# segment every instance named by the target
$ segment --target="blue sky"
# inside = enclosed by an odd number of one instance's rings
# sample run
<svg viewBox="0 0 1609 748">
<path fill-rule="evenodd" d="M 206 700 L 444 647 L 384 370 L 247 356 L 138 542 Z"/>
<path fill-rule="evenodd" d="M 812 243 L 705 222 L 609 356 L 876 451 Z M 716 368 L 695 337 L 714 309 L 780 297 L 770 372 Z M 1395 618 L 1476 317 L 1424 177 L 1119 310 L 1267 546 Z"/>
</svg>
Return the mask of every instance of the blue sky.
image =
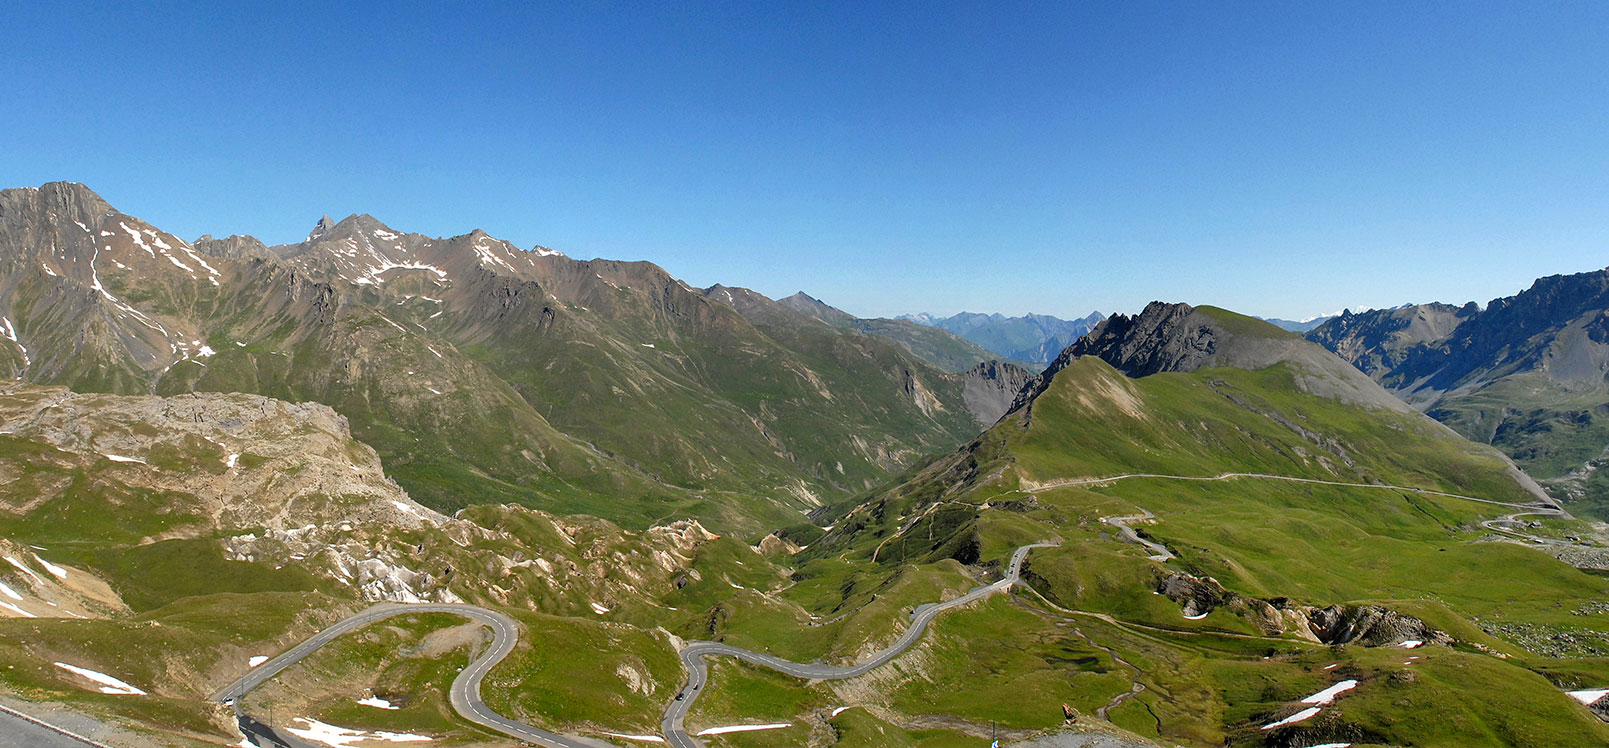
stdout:
<svg viewBox="0 0 1609 748">
<path fill-rule="evenodd" d="M 969 310 L 1080 316 L 1092 309 L 1134 311 L 1153 298 L 1215 304 L 1262 316 L 1306 317 L 1350 306 L 1487 299 L 1516 292 L 1537 276 L 1609 266 L 1609 3 L 797 3 L 577 3 L 439 8 L 421 4 L 13 4 L 0 11 L 0 186 L 23 186 L 61 179 L 85 182 L 121 209 L 182 235 L 249 233 L 274 243 L 301 239 L 321 214 L 371 213 L 398 228 L 445 236 L 479 227 L 524 246 L 542 243 L 576 256 L 652 260 L 696 286 L 724 282 L 779 296 L 801 289 L 862 316 Z"/>
</svg>

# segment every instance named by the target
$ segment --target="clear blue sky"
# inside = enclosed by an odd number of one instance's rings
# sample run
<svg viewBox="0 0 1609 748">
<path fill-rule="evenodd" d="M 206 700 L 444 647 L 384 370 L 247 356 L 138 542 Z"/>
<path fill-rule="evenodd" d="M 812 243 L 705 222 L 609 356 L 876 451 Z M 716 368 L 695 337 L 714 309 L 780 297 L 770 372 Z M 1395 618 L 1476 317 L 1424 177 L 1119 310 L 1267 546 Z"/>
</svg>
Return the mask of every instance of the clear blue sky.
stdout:
<svg viewBox="0 0 1609 748">
<path fill-rule="evenodd" d="M 480 227 L 523 246 L 546 244 L 575 256 L 653 260 L 690 283 L 745 285 L 776 297 L 802 289 L 860 315 L 970 310 L 1081 315 L 1092 309 L 1134 311 L 1153 298 L 1211 303 L 1262 316 L 1305 317 L 1349 306 L 1488 299 L 1517 291 L 1537 276 L 1609 266 L 1609 3 L 895 3 L 580 3 L 459 10 L 420 3 L 288 4 L 20 4 L 0 10 L 0 186 L 23 186 L 61 179 L 85 182 L 120 208 L 181 235 L 252 233 L 272 243 L 300 240 L 320 215 L 369 212 L 398 228 L 445 236 Z"/>
</svg>

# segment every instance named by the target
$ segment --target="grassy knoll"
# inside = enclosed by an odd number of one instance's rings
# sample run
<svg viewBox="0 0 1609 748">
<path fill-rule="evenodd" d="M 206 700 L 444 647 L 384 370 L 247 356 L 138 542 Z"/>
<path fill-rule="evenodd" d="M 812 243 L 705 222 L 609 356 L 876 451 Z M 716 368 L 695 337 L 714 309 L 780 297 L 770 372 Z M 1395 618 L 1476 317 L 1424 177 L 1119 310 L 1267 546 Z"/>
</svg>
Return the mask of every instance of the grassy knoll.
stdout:
<svg viewBox="0 0 1609 748">
<path fill-rule="evenodd" d="M 490 707 L 517 719 L 560 729 L 593 729 L 627 733 L 656 732 L 663 705 L 672 697 L 684 678 L 674 650 L 662 635 L 629 626 L 508 610 L 524 628 L 514 652 L 490 672 L 483 687 L 483 697 Z"/>
<path fill-rule="evenodd" d="M 979 744 L 977 738 L 943 730 L 908 731 L 878 718 L 864 709 L 855 708 L 846 710 L 830 720 L 829 724 L 836 740 L 833 745 L 845 748 L 970 748 Z"/>
<path fill-rule="evenodd" d="M 804 681 L 730 658 L 716 658 L 710 664 L 710 677 L 704 693 L 695 704 L 686 721 L 689 731 L 694 732 L 710 727 L 737 724 L 757 724 L 796 721 L 804 712 L 833 706 L 833 696 L 824 686 L 808 684 Z"/>
</svg>

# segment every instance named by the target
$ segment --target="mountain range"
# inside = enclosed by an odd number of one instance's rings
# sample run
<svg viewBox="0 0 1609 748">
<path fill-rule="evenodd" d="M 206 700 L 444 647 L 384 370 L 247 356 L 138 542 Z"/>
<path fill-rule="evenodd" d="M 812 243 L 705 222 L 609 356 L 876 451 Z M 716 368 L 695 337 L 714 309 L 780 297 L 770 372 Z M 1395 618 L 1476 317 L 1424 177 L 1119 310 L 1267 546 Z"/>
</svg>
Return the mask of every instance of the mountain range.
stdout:
<svg viewBox="0 0 1609 748">
<path fill-rule="evenodd" d="M 379 451 L 395 478 L 422 502 L 447 512 L 471 502 L 512 501 L 561 510 L 602 513 L 639 526 L 661 517 L 687 515 L 747 526 L 878 484 L 925 454 L 950 449 L 1001 413 L 969 409 L 967 392 L 995 387 L 992 371 L 963 356 L 947 372 L 882 336 L 827 325 L 751 292 L 691 288 L 648 262 L 580 261 L 541 247 L 523 250 L 478 231 L 440 240 L 392 229 L 368 215 L 319 220 L 305 242 L 269 247 L 249 236 L 186 241 L 115 209 L 81 184 L 0 191 L 0 311 L 8 340 L 0 364 L 13 379 L 89 392 L 175 394 L 200 391 L 237 391 L 328 404 L 351 421 L 354 433 Z"/>
<path fill-rule="evenodd" d="M 340 637 L 226 707 L 208 696 L 319 631 L 376 603 L 469 603 L 507 617 L 519 641 L 483 673 L 485 708 L 590 745 L 667 741 L 666 716 L 684 701 L 687 731 L 714 748 L 768 745 L 947 748 L 999 738 L 1021 745 L 1221 746 L 1609 744 L 1600 692 L 1609 689 L 1609 533 L 1592 520 L 1609 402 L 1609 272 L 1556 277 L 1486 306 L 1427 305 L 1340 315 L 1304 335 L 1218 307 L 1156 301 L 1132 315 L 860 319 L 803 293 L 777 300 L 738 286 L 690 287 L 651 263 L 575 259 L 546 247 L 519 248 L 479 231 L 440 239 L 394 229 L 367 214 L 318 220 L 305 241 L 272 247 L 245 235 L 187 241 L 118 211 L 82 184 L 0 190 L 0 567 L 0 700 L 34 711 L 47 704 L 100 721 L 110 742 L 133 747 L 242 745 L 240 714 L 272 729 L 314 727 L 490 747 L 509 740 L 463 717 L 453 683 L 488 646 L 481 624 L 423 607 Z M 809 664 L 793 678 L 768 659 L 712 656 L 695 682 L 685 647 L 701 640 Z M 863 662 L 908 644 L 885 664 L 828 681 L 810 674 Z M 904 632 L 942 601 L 957 601 L 915 639 Z"/>
<path fill-rule="evenodd" d="M 1024 362 L 1032 367 L 1042 367 L 1050 363 L 1062 350 L 1092 329 L 1106 316 L 1096 311 L 1078 320 L 1065 320 L 1046 315 L 1032 314 L 1016 317 L 1007 317 L 998 313 L 986 314 L 963 312 L 948 317 L 936 318 L 926 313 L 901 315 L 899 319 L 946 330 L 997 354 L 1007 360 Z"/>
<path fill-rule="evenodd" d="M 1267 322 L 1288 331 L 1302 333 L 1311 331 L 1337 315 L 1324 315 L 1304 320 L 1298 321 L 1275 318 L 1262 318 Z"/>
<path fill-rule="evenodd" d="M 1598 474 L 1609 452 L 1609 274 L 1608 270 L 1541 278 L 1525 291 L 1480 305 L 1470 302 L 1459 305 L 1432 303 L 1343 315 L 1310 332 L 1308 336 L 1346 359 L 1396 394 L 1469 438 L 1499 447 L 1561 497 L 1579 504 L 1581 512 L 1609 519 L 1609 478 Z"/>
</svg>

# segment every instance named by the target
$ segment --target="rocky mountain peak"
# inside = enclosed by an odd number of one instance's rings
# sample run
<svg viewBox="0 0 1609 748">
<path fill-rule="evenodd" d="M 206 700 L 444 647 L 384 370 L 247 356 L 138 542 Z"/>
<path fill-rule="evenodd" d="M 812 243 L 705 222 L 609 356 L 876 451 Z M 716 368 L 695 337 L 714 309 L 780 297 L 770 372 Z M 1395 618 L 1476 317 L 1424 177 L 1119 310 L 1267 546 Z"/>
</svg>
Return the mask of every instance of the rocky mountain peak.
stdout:
<svg viewBox="0 0 1609 748">
<path fill-rule="evenodd" d="M 334 228 L 336 224 L 329 215 L 323 215 L 308 236 L 306 242 L 310 243 L 318 240 L 329 234 Z"/>
<path fill-rule="evenodd" d="M 776 301 L 781 305 L 816 318 L 834 327 L 852 327 L 856 318 L 849 314 L 807 294 L 803 290 L 792 295 Z"/>
<path fill-rule="evenodd" d="M 1214 307 L 1152 301 L 1139 315 L 1112 314 L 1082 339 L 1067 347 L 1023 394 L 1014 407 L 1025 404 L 1048 386 L 1051 379 L 1081 356 L 1096 356 L 1129 377 L 1138 378 L 1166 372 L 1190 372 L 1216 365 L 1254 370 L 1285 364 L 1291 367 L 1303 391 L 1352 403 L 1394 410 L 1405 410 L 1408 406 L 1342 359 L 1317 344 L 1263 321 Z"/>
<path fill-rule="evenodd" d="M 1089 355 L 1099 356 L 1129 376 L 1138 377 L 1168 371 L 1192 371 L 1202 367 L 1219 348 L 1222 328 L 1189 304 L 1152 301 L 1139 315 L 1131 316 L 1115 314 L 1105 319 L 1086 336 L 1068 347 L 1061 358 Z"/>
</svg>

